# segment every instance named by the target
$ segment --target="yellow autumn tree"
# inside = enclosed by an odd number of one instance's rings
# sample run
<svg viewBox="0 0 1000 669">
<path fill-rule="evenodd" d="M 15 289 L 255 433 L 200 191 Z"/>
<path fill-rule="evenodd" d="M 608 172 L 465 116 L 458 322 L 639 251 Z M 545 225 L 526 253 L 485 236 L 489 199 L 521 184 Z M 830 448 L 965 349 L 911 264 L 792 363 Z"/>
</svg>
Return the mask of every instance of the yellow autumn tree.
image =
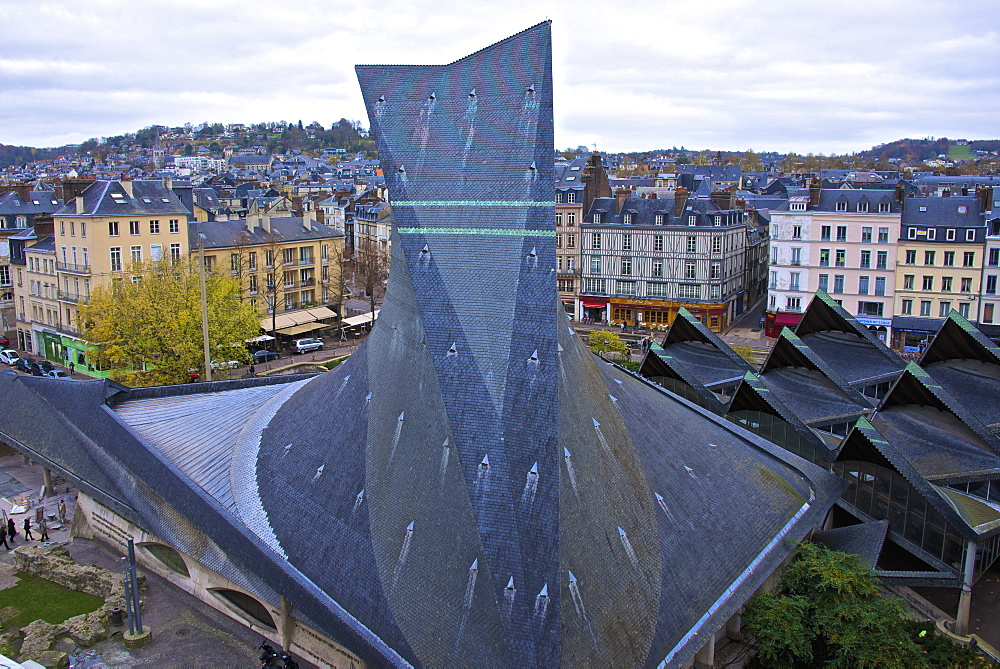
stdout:
<svg viewBox="0 0 1000 669">
<path fill-rule="evenodd" d="M 598 330 L 591 333 L 589 337 L 590 350 L 606 358 L 610 358 L 620 360 L 624 360 L 629 358 L 631 354 L 627 343 L 620 338 L 616 333 L 603 330 Z"/>
<path fill-rule="evenodd" d="M 133 265 L 130 270 L 114 277 L 111 284 L 94 290 L 88 303 L 81 308 L 79 319 L 84 340 L 95 347 L 89 358 L 102 367 L 111 370 L 111 378 L 131 386 L 167 385 L 187 382 L 192 369 L 205 378 L 202 327 L 200 279 L 197 259 L 189 259 L 176 262 L 165 260 Z M 218 361 L 248 361 L 248 354 L 242 342 L 259 334 L 260 317 L 255 308 L 240 300 L 240 284 L 231 276 L 209 273 L 205 275 L 210 357 Z"/>
</svg>

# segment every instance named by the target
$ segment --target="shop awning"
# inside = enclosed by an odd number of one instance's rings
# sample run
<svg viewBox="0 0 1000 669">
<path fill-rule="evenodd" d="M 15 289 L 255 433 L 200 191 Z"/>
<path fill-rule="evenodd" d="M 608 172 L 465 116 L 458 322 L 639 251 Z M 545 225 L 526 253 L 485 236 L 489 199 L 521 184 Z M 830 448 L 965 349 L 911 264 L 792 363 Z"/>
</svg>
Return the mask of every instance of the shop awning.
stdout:
<svg viewBox="0 0 1000 669">
<path fill-rule="evenodd" d="M 315 322 L 311 323 L 308 323 L 296 325 L 278 330 L 276 331 L 282 335 L 293 336 L 320 329 L 327 327 L 327 324 Z"/>
<path fill-rule="evenodd" d="M 602 309 L 606 307 L 606 303 L 602 303 L 582 302 L 582 306 L 586 308 L 600 308 Z"/>
<path fill-rule="evenodd" d="M 372 316 L 371 312 L 367 312 L 367 313 L 345 319 L 342 322 L 342 327 L 350 327 L 357 326 L 369 323 L 372 321 Z M 377 320 L 380 310 L 375 310 L 375 317 Z"/>
<path fill-rule="evenodd" d="M 314 322 L 319 320 L 336 317 L 336 313 L 326 307 L 315 307 L 278 314 L 274 319 L 274 327 L 277 331 L 282 332 L 287 329 L 296 326 Z M 270 317 L 266 317 L 261 320 L 261 328 L 269 331 L 272 326 L 272 321 Z"/>
<path fill-rule="evenodd" d="M 327 318 L 335 318 L 337 313 L 326 307 L 313 307 L 303 311 L 312 315 L 315 320 L 321 320 Z"/>
</svg>

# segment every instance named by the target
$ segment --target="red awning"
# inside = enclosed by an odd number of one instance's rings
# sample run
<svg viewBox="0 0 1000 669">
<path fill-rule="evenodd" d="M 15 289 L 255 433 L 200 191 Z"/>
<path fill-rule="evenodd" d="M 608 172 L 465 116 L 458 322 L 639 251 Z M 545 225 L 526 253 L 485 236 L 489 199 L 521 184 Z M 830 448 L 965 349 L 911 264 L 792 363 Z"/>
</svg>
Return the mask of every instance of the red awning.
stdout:
<svg viewBox="0 0 1000 669">
<path fill-rule="evenodd" d="M 796 313 L 779 312 L 774 315 L 774 323 L 777 325 L 797 325 L 800 321 L 802 317 L 802 314 Z"/>
<path fill-rule="evenodd" d="M 602 309 L 606 307 L 606 303 L 600 303 L 582 302 L 582 306 L 586 308 L 602 308 Z"/>
</svg>

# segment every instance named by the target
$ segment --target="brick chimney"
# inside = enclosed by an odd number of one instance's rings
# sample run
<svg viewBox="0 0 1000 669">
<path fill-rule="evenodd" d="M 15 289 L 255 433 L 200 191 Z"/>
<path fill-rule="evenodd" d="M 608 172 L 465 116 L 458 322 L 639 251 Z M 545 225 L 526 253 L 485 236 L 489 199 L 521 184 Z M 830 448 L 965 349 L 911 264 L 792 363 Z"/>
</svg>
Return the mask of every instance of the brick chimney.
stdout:
<svg viewBox="0 0 1000 669">
<path fill-rule="evenodd" d="M 616 214 L 620 214 L 624 203 L 631 196 L 632 192 L 629 188 L 617 188 L 615 194 L 615 200 L 616 206 L 615 208 Z"/>
<path fill-rule="evenodd" d="M 95 181 L 89 178 L 87 179 L 64 179 L 61 184 L 61 194 L 57 193 L 58 199 L 62 199 L 64 203 L 67 203 L 81 193 Z"/>
<path fill-rule="evenodd" d="M 674 193 L 674 209 L 673 213 L 675 218 L 680 218 L 684 212 L 689 194 L 688 190 L 684 186 L 679 186 Z"/>
<path fill-rule="evenodd" d="M 814 179 L 809 182 L 809 203 L 810 207 L 816 207 L 819 206 L 822 187 L 821 181 Z"/>
<path fill-rule="evenodd" d="M 134 197 L 133 192 L 133 187 L 132 180 L 127 178 L 123 178 L 119 182 L 124 190 L 128 197 Z"/>
</svg>

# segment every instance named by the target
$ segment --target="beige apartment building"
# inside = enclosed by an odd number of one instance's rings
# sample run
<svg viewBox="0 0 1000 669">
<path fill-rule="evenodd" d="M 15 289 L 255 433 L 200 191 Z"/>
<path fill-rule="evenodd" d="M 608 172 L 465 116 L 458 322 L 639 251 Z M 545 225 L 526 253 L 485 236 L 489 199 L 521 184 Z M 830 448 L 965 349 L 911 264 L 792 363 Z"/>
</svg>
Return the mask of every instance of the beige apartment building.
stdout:
<svg viewBox="0 0 1000 669">
<path fill-rule="evenodd" d="M 986 250 L 986 227 L 979 198 L 972 196 L 906 198 L 897 255 L 896 297 L 893 346 L 898 349 L 916 352 L 922 351 L 953 309 L 974 323 L 980 318 L 978 303 L 981 298 L 981 283 Z"/>
<path fill-rule="evenodd" d="M 87 344 L 80 339 L 77 316 L 80 305 L 88 300 L 92 291 L 126 270 L 131 264 L 168 257 L 179 259 L 188 252 L 188 212 L 170 189 L 160 180 L 118 181 L 98 180 L 77 191 L 71 187 L 64 192 L 65 204 L 53 213 L 53 234 L 24 249 L 28 295 L 23 307 L 18 299 L 17 312 L 18 345 L 24 350 L 63 364 L 75 363 L 76 368 L 100 375 L 97 370 L 88 370 Z"/>
<path fill-rule="evenodd" d="M 285 216 L 273 217 L 263 214 L 240 220 L 191 223 L 191 248 L 201 253 L 200 245 L 204 245 L 204 262 L 209 271 L 228 271 L 238 278 L 243 288 L 243 297 L 262 315 L 261 328 L 280 337 L 306 336 L 329 325 L 339 309 L 341 261 L 345 234 L 315 221 L 315 211 L 305 211 L 303 216 Z"/>
</svg>

